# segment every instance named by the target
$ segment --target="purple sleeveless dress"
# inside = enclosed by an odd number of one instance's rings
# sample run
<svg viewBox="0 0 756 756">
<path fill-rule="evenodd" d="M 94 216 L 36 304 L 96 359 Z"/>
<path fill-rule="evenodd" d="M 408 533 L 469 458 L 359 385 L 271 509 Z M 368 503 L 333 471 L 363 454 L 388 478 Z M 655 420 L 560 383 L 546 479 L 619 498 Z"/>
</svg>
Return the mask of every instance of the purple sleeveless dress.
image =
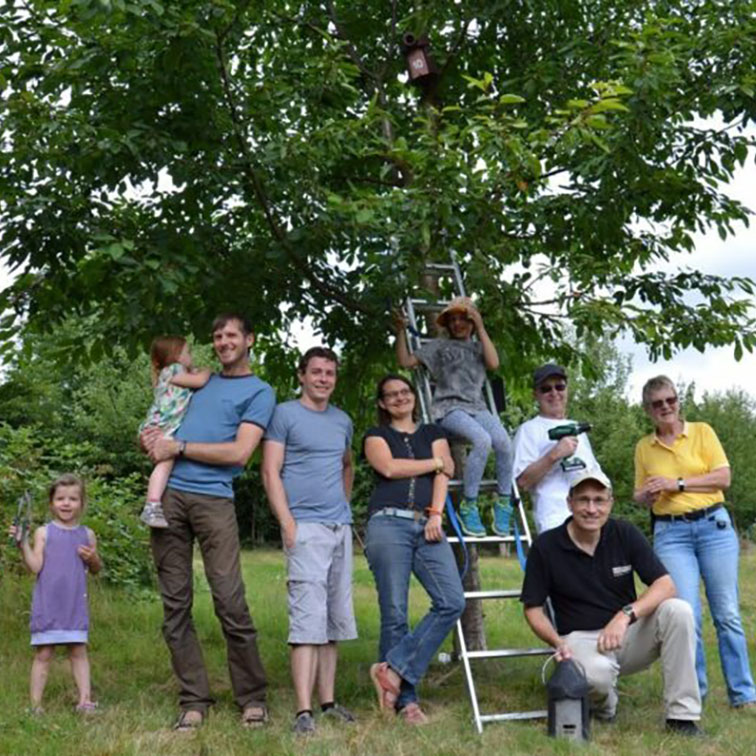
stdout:
<svg viewBox="0 0 756 756">
<path fill-rule="evenodd" d="M 32 600 L 31 623 L 31 646 L 73 643 L 87 643 L 89 626 L 86 579 L 86 566 L 76 551 L 79 545 L 89 545 L 88 529 L 83 526 L 68 529 L 51 522 L 46 525 L 46 537 L 43 566 L 37 577 Z"/>
</svg>

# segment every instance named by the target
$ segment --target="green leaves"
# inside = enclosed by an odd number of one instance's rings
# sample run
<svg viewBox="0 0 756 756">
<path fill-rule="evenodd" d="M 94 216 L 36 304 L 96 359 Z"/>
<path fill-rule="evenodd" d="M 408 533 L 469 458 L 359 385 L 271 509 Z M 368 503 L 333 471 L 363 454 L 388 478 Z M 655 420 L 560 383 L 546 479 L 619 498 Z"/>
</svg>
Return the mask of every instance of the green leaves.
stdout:
<svg viewBox="0 0 756 756">
<path fill-rule="evenodd" d="M 6 88 L 0 106 L 7 146 L 0 154 L 0 255 L 24 274 L 6 294 L 6 302 L 28 327 L 53 328 L 73 311 L 91 319 L 87 354 L 118 340 L 135 350 L 151 333 L 168 329 L 204 334 L 210 311 L 235 306 L 246 310 L 272 340 L 292 321 L 309 317 L 329 340 L 357 350 L 366 361 L 383 352 L 385 299 L 402 297 L 426 261 L 457 252 L 513 366 L 518 354 L 565 349 L 564 324 L 571 321 L 584 333 L 629 330 L 655 354 L 709 338 L 746 349 L 753 332 L 745 281 L 716 294 L 701 277 L 647 276 L 654 265 L 692 247 L 694 234 L 713 226 L 725 237 L 748 219 L 748 210 L 724 195 L 723 186 L 748 156 L 749 137 L 736 129 L 711 128 L 697 119 L 719 111 L 731 122 L 753 118 L 756 51 L 753 15 L 747 0 L 720 5 L 672 1 L 660 17 L 656 4 L 574 3 L 563 6 L 444 1 L 402 8 L 403 20 L 368 0 L 263 4 L 197 0 L 38 1 L 29 13 L 7 3 L 0 8 L 0 30 L 5 48 L 0 70 Z M 408 85 L 399 39 L 406 30 L 428 38 L 439 73 L 426 89 Z"/>
</svg>

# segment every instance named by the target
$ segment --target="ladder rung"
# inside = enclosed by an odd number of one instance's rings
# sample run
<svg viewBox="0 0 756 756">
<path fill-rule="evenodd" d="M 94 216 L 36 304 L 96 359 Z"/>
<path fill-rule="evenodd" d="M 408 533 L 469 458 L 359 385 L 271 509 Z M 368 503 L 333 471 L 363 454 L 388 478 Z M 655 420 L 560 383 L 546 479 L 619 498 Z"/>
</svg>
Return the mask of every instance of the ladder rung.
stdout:
<svg viewBox="0 0 756 756">
<path fill-rule="evenodd" d="M 465 655 L 470 659 L 512 658 L 530 656 L 537 656 L 550 655 L 554 653 L 553 648 L 523 648 L 519 649 L 499 649 L 479 651 L 470 651 Z"/>
<path fill-rule="evenodd" d="M 515 712 L 496 714 L 490 714 L 480 715 L 479 719 L 482 723 L 491 722 L 513 720 L 520 720 L 541 718 L 545 718 L 549 715 L 547 710 L 532 710 L 534 711 Z"/>
<path fill-rule="evenodd" d="M 486 491 L 496 489 L 499 483 L 494 479 L 485 479 L 480 482 L 479 486 L 481 490 Z M 462 487 L 463 481 L 459 479 L 453 479 L 448 481 L 448 486 L 450 490 L 457 490 Z M 455 439 L 450 440 L 454 443 Z"/>
<path fill-rule="evenodd" d="M 428 262 L 424 268 L 424 272 L 428 273 L 445 272 L 454 272 L 456 268 L 456 265 L 452 263 L 442 263 Z"/>
<path fill-rule="evenodd" d="M 514 543 L 516 538 L 512 535 L 506 536 L 488 535 L 484 537 L 475 537 L 469 536 L 465 538 L 465 542 L 468 546 L 472 546 L 484 543 L 488 544 L 497 543 Z M 455 536 L 446 537 L 448 542 L 454 544 L 459 543 L 459 538 Z M 521 534 L 521 541 L 525 539 Z"/>
<path fill-rule="evenodd" d="M 424 299 L 409 299 L 412 305 L 418 312 L 430 312 L 441 311 L 447 306 L 448 302 L 444 301 L 436 301 L 432 302 Z"/>
<path fill-rule="evenodd" d="M 517 589 L 505 589 L 503 590 L 471 591 L 465 591 L 464 595 L 466 599 L 491 599 L 514 598 L 519 598 L 521 594 L 521 590 Z"/>
</svg>

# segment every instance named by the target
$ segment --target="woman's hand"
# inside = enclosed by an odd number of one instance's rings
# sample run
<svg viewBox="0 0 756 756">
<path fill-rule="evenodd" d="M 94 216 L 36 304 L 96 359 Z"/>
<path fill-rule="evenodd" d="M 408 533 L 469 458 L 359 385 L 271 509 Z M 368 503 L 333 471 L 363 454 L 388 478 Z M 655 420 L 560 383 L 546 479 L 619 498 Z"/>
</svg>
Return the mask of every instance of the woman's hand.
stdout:
<svg viewBox="0 0 756 756">
<path fill-rule="evenodd" d="M 669 478 L 662 476 L 654 476 L 647 479 L 645 482 L 642 490 L 647 491 L 649 494 L 656 495 L 666 492 L 676 492 L 678 489 L 678 484 L 677 479 Z"/>
<path fill-rule="evenodd" d="M 442 540 L 443 536 L 442 519 L 441 515 L 433 514 L 427 520 L 424 531 L 425 539 L 430 542 L 437 542 Z"/>
</svg>

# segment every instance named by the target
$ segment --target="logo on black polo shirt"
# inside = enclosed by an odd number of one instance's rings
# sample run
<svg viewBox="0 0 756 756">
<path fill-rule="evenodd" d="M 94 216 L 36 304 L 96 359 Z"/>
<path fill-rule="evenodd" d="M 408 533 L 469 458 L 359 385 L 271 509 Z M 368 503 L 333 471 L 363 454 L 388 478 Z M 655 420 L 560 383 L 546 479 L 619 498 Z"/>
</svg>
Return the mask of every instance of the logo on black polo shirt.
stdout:
<svg viewBox="0 0 756 756">
<path fill-rule="evenodd" d="M 629 565 L 621 565 L 613 567 L 612 570 L 614 577 L 620 577 L 627 574 L 632 572 L 632 565 L 628 564 Z"/>
</svg>

